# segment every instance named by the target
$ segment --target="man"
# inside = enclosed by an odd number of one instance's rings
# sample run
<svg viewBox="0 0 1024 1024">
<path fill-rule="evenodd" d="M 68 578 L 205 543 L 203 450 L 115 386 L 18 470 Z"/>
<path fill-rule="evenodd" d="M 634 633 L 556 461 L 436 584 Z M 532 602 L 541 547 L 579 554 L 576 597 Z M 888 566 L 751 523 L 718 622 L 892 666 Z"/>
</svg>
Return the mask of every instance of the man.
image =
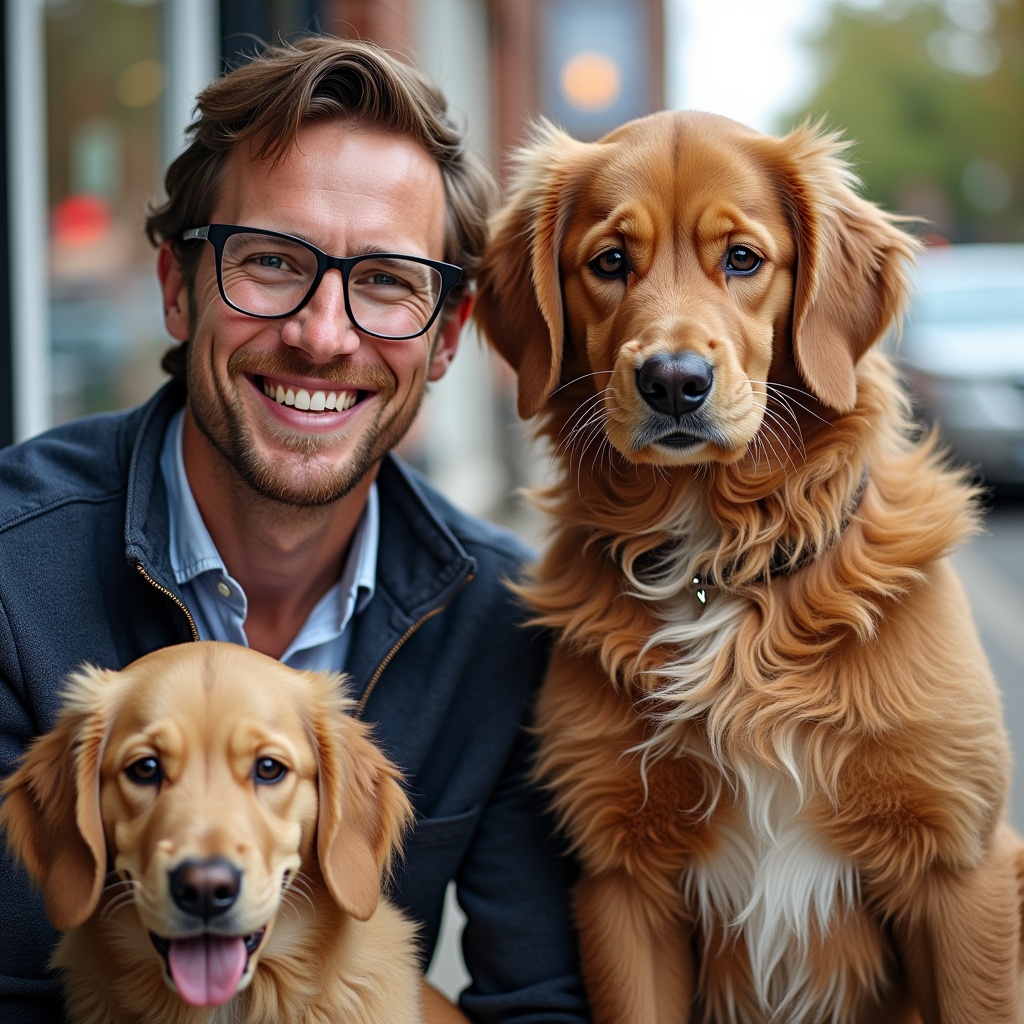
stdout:
<svg viewBox="0 0 1024 1024">
<path fill-rule="evenodd" d="M 175 379 L 142 408 L 74 423 L 0 454 L 0 758 L 7 773 L 28 740 L 53 725 L 62 676 L 85 661 L 117 669 L 154 648 L 201 638 L 242 642 L 295 666 L 348 671 L 359 707 L 384 749 L 404 770 L 418 819 L 397 878 L 395 897 L 421 924 L 425 959 L 435 944 L 446 883 L 454 877 L 467 920 L 463 949 L 472 979 L 461 1008 L 473 1020 L 569 1022 L 586 1019 L 566 909 L 569 868 L 551 847 L 551 830 L 528 784 L 527 714 L 547 654 L 542 636 L 526 628 L 502 581 L 519 573 L 525 551 L 508 535 L 457 512 L 389 454 L 413 421 L 426 384 L 445 374 L 469 309 L 468 284 L 482 248 L 491 186 L 446 115 L 444 100 L 418 73 L 367 44 L 317 39 L 272 49 L 201 93 L 190 146 L 167 171 L 167 202 L 150 215 L 167 330 L 181 344 L 164 360 Z M 24 877 L 5 864 L 0 909 L 0 1020 L 32 1022 L 62 1019 L 46 963 L 55 937 Z M 428 1020 L 463 1019 L 436 994 L 425 989 Z"/>
</svg>

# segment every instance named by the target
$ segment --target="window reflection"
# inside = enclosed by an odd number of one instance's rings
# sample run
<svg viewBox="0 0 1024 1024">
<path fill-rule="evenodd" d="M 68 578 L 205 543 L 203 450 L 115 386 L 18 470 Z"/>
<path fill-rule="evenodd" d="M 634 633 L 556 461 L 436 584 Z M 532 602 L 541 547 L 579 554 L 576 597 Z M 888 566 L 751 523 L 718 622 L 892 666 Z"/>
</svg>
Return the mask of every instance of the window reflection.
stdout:
<svg viewBox="0 0 1024 1024">
<path fill-rule="evenodd" d="M 168 344 L 160 316 L 160 298 L 154 270 L 154 256 L 143 230 L 147 200 L 160 193 L 161 102 L 164 86 L 160 31 L 163 0 L 45 0 L 45 22 L 52 369 L 50 390 L 54 424 L 86 413 L 133 404 L 145 398 L 160 381 L 159 354 Z"/>
</svg>

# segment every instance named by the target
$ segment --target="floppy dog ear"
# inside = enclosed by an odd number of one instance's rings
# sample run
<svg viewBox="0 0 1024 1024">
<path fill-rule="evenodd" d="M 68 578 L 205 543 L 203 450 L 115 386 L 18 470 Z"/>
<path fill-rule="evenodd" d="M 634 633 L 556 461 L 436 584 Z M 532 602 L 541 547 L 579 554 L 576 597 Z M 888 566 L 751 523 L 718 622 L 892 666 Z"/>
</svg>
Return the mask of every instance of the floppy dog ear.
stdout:
<svg viewBox="0 0 1024 1024">
<path fill-rule="evenodd" d="M 558 254 L 572 202 L 579 155 L 590 149 L 544 120 L 537 126 L 534 144 L 520 149 L 514 157 L 517 166 L 511 200 L 498 214 L 492 224 L 492 236 L 480 264 L 474 317 L 483 333 L 518 374 L 518 414 L 526 420 L 538 412 L 557 387 L 561 372 L 565 329 Z"/>
<path fill-rule="evenodd" d="M 91 667 L 69 678 L 71 685 L 64 695 L 68 702 L 53 729 L 31 743 L 18 769 L 1 786 L 0 826 L 5 830 L 7 846 L 42 891 L 48 918 L 57 930 L 66 931 L 79 927 L 97 907 L 107 866 L 107 856 L 100 811 L 100 763 L 106 730 L 106 717 L 100 704 L 93 706 L 87 695 L 107 674 Z"/>
<path fill-rule="evenodd" d="M 797 369 L 808 388 L 827 406 L 841 413 L 852 410 L 856 401 L 856 362 L 900 315 L 908 295 L 910 263 L 920 246 L 916 240 L 895 226 L 898 219 L 855 194 L 856 179 L 842 155 L 849 146 L 836 134 L 824 134 L 807 124 L 778 141 L 783 165 L 778 171 L 793 227 L 798 254 L 792 313 L 792 343 Z"/>
<path fill-rule="evenodd" d="M 369 726 L 339 711 L 314 725 L 319 756 L 319 805 L 317 851 L 322 874 L 336 904 L 357 920 L 368 920 L 376 909 L 382 883 L 414 814 L 400 784 L 400 772 L 368 738 Z"/>
</svg>

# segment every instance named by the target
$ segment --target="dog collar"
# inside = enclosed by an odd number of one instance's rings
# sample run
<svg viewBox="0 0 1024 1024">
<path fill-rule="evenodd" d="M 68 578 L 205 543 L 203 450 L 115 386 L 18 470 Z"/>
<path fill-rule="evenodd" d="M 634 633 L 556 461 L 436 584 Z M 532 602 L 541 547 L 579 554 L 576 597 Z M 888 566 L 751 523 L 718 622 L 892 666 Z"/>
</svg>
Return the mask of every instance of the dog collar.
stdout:
<svg viewBox="0 0 1024 1024">
<path fill-rule="evenodd" d="M 815 558 L 821 554 L 821 550 L 807 551 L 798 558 L 794 558 L 794 545 L 780 542 L 774 549 L 768 568 L 750 582 L 760 584 L 767 583 L 772 576 L 790 575 L 806 567 Z M 691 594 L 697 604 L 699 611 L 703 610 L 707 603 L 709 590 L 728 586 L 728 580 L 716 581 L 710 573 L 695 573 L 689 584 Z M 847 503 L 839 531 L 838 538 L 842 536 L 860 507 L 869 477 L 869 473 L 866 468 L 857 487 Z"/>
</svg>

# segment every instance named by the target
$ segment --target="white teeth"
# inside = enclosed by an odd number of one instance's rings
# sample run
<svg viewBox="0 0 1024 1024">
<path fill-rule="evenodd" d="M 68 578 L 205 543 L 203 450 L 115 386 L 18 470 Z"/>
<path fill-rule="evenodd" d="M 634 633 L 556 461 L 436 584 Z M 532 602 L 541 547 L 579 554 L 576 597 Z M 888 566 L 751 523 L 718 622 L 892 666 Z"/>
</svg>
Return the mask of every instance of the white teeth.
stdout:
<svg viewBox="0 0 1024 1024">
<path fill-rule="evenodd" d="M 281 384 L 275 385 L 264 381 L 263 390 L 266 396 L 280 404 L 294 407 L 301 410 L 318 412 L 327 410 L 344 411 L 356 404 L 357 394 L 351 391 L 331 392 L 320 390 L 311 393 L 304 389 L 285 389 Z"/>
</svg>

